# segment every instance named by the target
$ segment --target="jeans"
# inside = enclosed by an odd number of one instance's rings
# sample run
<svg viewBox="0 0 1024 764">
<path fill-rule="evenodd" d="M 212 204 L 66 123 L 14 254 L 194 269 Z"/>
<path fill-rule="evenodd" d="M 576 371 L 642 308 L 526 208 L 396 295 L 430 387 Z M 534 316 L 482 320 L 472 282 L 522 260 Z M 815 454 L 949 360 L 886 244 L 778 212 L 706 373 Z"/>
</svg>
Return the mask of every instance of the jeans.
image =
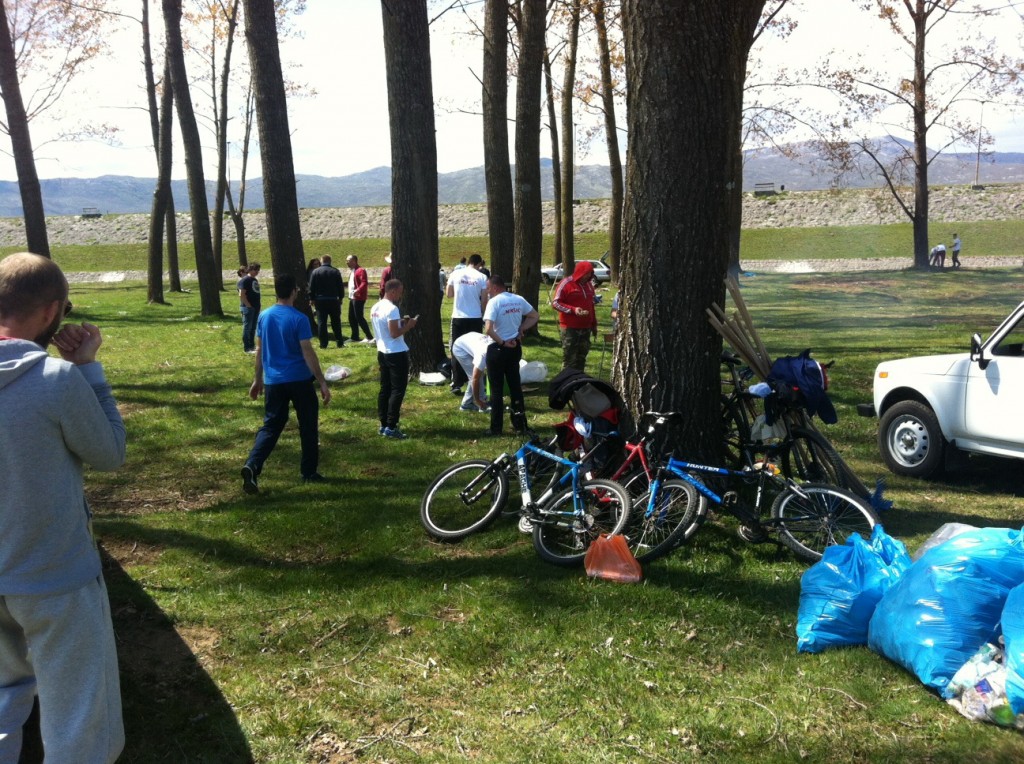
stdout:
<svg viewBox="0 0 1024 764">
<path fill-rule="evenodd" d="M 299 429 L 301 448 L 301 473 L 304 478 L 317 472 L 319 455 L 318 418 L 319 401 L 313 378 L 302 381 L 265 385 L 264 391 L 265 405 L 264 423 L 256 435 L 255 442 L 246 463 L 258 475 L 262 471 L 262 467 L 274 448 L 288 420 L 289 404 L 294 407 Z"/>
<path fill-rule="evenodd" d="M 525 406 L 521 383 L 519 362 L 522 356 L 521 347 L 517 341 L 516 347 L 502 347 L 495 343 L 490 345 L 487 350 L 487 375 L 490 388 L 490 399 L 491 413 L 490 428 L 492 432 L 498 433 L 502 432 L 504 411 L 504 387 L 507 380 L 510 394 L 511 420 L 514 429 L 518 432 L 526 429 Z"/>
<path fill-rule="evenodd" d="M 243 325 L 242 333 L 243 351 L 255 350 L 255 337 L 257 321 L 259 310 L 253 307 L 240 306 Z"/>
<path fill-rule="evenodd" d="M 344 340 L 341 330 L 341 303 L 340 299 L 315 300 L 318 323 L 318 337 L 321 350 L 328 347 L 328 329 L 327 324 L 329 318 L 338 347 L 343 346 Z"/>
<path fill-rule="evenodd" d="M 401 406 L 405 395 L 408 382 L 409 370 L 409 352 L 389 353 L 378 352 L 378 362 L 380 370 L 380 391 L 378 397 L 378 412 L 381 426 L 393 429 L 398 427 Z"/>
<path fill-rule="evenodd" d="M 483 332 L 483 318 L 453 318 L 451 321 L 449 349 L 453 345 L 456 339 L 469 332 Z M 464 371 L 451 352 L 452 364 L 452 375 L 451 384 L 452 388 L 461 387 L 468 381 Z"/>
<path fill-rule="evenodd" d="M 365 300 L 356 300 L 350 299 L 349 303 L 348 318 L 352 334 L 352 340 L 358 342 L 360 338 L 360 328 L 368 340 L 373 338 L 369 327 L 364 315 L 365 304 Z"/>
</svg>

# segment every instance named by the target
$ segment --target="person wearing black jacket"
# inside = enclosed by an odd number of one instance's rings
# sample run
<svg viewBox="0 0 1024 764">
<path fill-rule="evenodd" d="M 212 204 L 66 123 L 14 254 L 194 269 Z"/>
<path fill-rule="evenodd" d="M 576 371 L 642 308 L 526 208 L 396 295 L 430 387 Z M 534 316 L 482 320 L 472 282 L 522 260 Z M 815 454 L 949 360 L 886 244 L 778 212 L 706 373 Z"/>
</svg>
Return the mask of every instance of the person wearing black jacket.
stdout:
<svg viewBox="0 0 1024 764">
<path fill-rule="evenodd" d="M 322 264 L 312 272 L 309 281 L 309 289 L 316 308 L 320 349 L 328 348 L 328 328 L 327 323 L 329 318 L 338 348 L 345 344 L 341 328 L 341 302 L 344 295 L 344 282 L 339 270 L 332 265 L 331 255 L 324 255 L 321 259 Z"/>
</svg>

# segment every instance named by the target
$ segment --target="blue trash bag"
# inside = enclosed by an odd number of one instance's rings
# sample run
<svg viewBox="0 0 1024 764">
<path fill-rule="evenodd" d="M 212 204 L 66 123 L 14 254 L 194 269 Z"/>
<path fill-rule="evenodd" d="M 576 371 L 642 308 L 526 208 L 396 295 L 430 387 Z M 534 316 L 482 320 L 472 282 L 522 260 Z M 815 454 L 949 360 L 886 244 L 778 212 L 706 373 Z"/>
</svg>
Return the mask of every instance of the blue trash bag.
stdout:
<svg viewBox="0 0 1024 764">
<path fill-rule="evenodd" d="M 985 642 L 995 642 L 998 637 L 1000 620 L 1009 591 L 1024 581 L 1024 542 L 1021 531 L 1002 528 L 982 528 L 963 533 L 926 552 L 883 597 L 871 618 L 868 635 L 869 647 L 912 672 L 926 685 L 949 697 L 947 686 L 957 671 Z"/>
<path fill-rule="evenodd" d="M 870 544 L 857 534 L 852 534 L 843 545 L 827 546 L 821 560 L 806 571 L 801 580 L 801 593 L 797 623 L 798 651 L 814 653 L 833 647 L 866 644 L 870 619 L 880 599 L 912 564 L 904 544 L 886 534 L 881 525 L 875 525 Z"/>
<path fill-rule="evenodd" d="M 1011 590 L 1006 600 L 1002 615 L 1001 626 L 1005 643 L 1004 647 L 1005 665 L 1007 670 L 1006 687 L 1007 698 L 1015 715 L 1024 714 L 1024 585 L 1020 585 Z"/>
</svg>

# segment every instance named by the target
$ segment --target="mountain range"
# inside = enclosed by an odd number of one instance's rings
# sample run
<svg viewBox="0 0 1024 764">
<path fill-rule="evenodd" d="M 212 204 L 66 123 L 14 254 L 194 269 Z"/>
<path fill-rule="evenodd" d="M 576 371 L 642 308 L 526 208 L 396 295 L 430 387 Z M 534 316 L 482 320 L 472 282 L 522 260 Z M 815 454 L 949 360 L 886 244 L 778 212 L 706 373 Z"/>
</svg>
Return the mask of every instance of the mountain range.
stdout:
<svg viewBox="0 0 1024 764">
<path fill-rule="evenodd" d="M 77 215 L 87 208 L 94 208 L 103 214 L 149 212 L 155 180 L 151 178 L 107 175 L 94 178 L 62 178 L 41 180 L 45 208 L 48 215 Z M 816 190 L 829 187 L 833 179 L 822 157 L 808 144 L 793 144 L 785 149 L 753 149 L 744 152 L 744 191 L 753 191 L 756 184 L 773 183 L 778 190 Z M 391 171 L 389 167 L 380 167 L 339 178 L 302 174 L 296 177 L 299 207 L 306 208 L 385 206 L 391 202 Z M 993 152 L 982 154 L 980 165 L 977 154 L 942 154 L 933 158 L 929 172 L 930 183 L 936 185 L 1003 183 L 1024 183 L 1024 153 Z M 483 166 L 438 175 L 439 204 L 481 203 L 486 200 Z M 608 166 L 583 165 L 577 167 L 574 183 L 574 197 L 587 199 L 607 198 L 611 195 Z M 23 213 L 17 181 L 0 181 L 0 217 L 19 217 Z M 863 160 L 857 170 L 843 178 L 843 185 L 856 188 L 877 187 L 881 183 Z M 258 178 L 248 181 L 247 208 L 261 208 L 263 199 L 262 181 Z M 552 199 L 551 162 L 545 158 L 542 162 L 543 199 Z M 173 191 L 179 209 L 185 208 L 188 196 L 186 180 L 173 181 Z M 212 209 L 214 184 L 207 182 L 209 204 Z M 896 152 L 900 148 L 892 145 L 887 150 Z M 236 182 L 233 190 L 237 200 Z"/>
</svg>

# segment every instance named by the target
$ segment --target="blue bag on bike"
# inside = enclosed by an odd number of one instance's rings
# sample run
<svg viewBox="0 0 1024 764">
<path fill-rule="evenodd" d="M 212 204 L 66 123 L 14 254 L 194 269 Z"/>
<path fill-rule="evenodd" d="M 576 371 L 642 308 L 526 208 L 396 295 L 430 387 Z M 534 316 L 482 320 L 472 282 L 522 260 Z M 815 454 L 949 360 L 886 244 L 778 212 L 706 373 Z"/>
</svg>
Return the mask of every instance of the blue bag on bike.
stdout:
<svg viewBox="0 0 1024 764">
<path fill-rule="evenodd" d="M 926 552 L 879 602 L 869 626 L 868 641 L 869 647 L 912 672 L 926 685 L 947 696 L 949 681 L 984 643 L 996 641 L 1005 604 L 1010 590 L 1024 582 L 1024 540 L 1020 531 L 1003 528 L 983 528 L 965 532 Z"/>
<path fill-rule="evenodd" d="M 827 424 L 835 424 L 838 419 L 836 411 L 827 393 L 828 385 L 828 377 L 826 367 L 810 357 L 811 349 L 805 349 L 799 356 L 780 356 L 772 364 L 767 381 L 775 392 L 775 398 L 769 396 L 765 401 L 767 424 L 771 425 L 780 414 L 779 407 L 799 405 L 812 416 L 816 414 Z"/>
<path fill-rule="evenodd" d="M 844 545 L 833 545 L 825 549 L 821 560 L 806 571 L 801 580 L 801 595 L 796 629 L 798 651 L 814 653 L 833 647 L 867 644 L 868 626 L 877 605 L 883 596 L 911 565 L 905 546 L 885 533 L 881 525 L 875 525 L 870 543 L 857 534 L 850 535 Z"/>
<path fill-rule="evenodd" d="M 1006 695 L 1014 714 L 1024 714 L 1024 583 L 1010 591 L 1003 610 L 1001 624 L 1005 645 L 1005 663 L 1007 671 L 1006 684 Z"/>
</svg>

